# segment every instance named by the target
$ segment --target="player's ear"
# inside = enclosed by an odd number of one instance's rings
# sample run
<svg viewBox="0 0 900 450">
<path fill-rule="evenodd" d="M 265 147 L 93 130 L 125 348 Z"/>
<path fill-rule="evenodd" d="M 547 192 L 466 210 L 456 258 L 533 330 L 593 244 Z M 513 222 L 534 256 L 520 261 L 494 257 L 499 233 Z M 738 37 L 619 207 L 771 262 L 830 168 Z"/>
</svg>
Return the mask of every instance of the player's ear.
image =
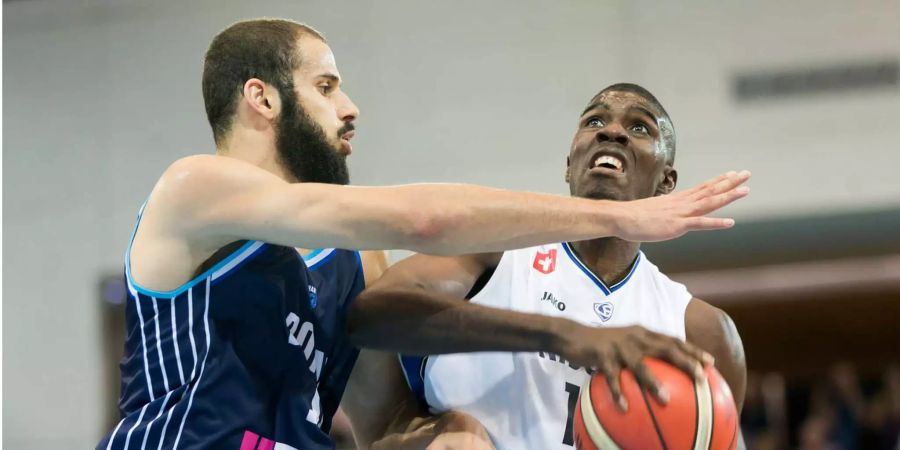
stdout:
<svg viewBox="0 0 900 450">
<path fill-rule="evenodd" d="M 565 180 L 567 184 L 570 182 L 570 157 L 567 156 L 566 161 Z"/>
<path fill-rule="evenodd" d="M 244 83 L 243 90 L 243 96 L 244 100 L 252 110 L 269 120 L 274 119 L 280 110 L 280 98 L 276 89 L 272 86 L 256 78 L 251 78 Z"/>
<path fill-rule="evenodd" d="M 667 163 L 663 170 L 660 182 L 658 183 L 655 195 L 663 195 L 671 193 L 675 189 L 677 182 L 677 171 L 670 165 Z"/>
</svg>

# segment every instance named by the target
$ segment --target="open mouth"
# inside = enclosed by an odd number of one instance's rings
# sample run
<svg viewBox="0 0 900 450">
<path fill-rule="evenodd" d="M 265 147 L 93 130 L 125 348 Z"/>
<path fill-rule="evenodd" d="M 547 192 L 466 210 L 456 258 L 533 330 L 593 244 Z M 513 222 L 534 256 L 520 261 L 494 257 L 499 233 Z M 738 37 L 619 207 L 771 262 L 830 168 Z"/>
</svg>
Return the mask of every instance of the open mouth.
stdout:
<svg viewBox="0 0 900 450">
<path fill-rule="evenodd" d="M 597 156 L 595 158 L 591 167 L 593 169 L 604 169 L 609 171 L 613 171 L 617 173 L 624 173 L 624 161 L 619 157 L 615 155 L 601 153 Z"/>
</svg>

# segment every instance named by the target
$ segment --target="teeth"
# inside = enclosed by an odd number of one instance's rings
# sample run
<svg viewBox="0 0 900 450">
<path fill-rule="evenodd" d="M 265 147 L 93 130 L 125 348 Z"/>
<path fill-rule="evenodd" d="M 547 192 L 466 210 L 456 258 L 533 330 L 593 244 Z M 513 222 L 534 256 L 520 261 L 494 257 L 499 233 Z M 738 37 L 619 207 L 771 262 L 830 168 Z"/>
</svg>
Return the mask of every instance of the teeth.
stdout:
<svg viewBox="0 0 900 450">
<path fill-rule="evenodd" d="M 622 161 L 615 157 L 607 155 L 604 155 L 597 158 L 593 167 L 597 167 L 603 164 L 609 164 L 613 166 L 618 170 L 621 171 L 623 167 Z"/>
</svg>

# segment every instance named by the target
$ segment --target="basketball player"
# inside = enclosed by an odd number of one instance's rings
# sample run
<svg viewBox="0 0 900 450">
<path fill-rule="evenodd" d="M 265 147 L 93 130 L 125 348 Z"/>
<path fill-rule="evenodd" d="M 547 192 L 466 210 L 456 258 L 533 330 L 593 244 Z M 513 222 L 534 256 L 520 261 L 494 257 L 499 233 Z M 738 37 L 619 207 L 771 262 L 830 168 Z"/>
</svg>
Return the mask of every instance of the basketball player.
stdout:
<svg viewBox="0 0 900 450">
<path fill-rule="evenodd" d="M 344 334 L 345 309 L 364 285 L 359 253 L 335 248 L 366 249 L 405 248 L 427 253 L 454 254 L 482 249 L 495 251 L 567 239 L 575 240 L 614 235 L 633 240 L 669 239 L 691 230 L 729 228 L 734 221 L 703 216 L 747 194 L 737 187 L 748 177 L 728 174 L 680 196 L 627 203 L 602 202 L 457 185 L 421 185 L 369 188 L 344 186 L 349 180 L 345 159 L 350 153 L 357 109 L 344 92 L 332 52 L 321 35 L 307 26 L 284 20 L 251 20 L 233 25 L 215 37 L 205 57 L 202 86 L 206 110 L 216 144 L 216 154 L 191 156 L 177 161 L 165 170 L 141 209 L 126 256 L 125 271 L 130 297 L 126 311 L 127 333 L 122 364 L 121 420 L 97 447 L 105 449 L 333 449 L 327 434 L 358 352 Z M 297 248 L 317 249 L 301 258 Z"/>
<path fill-rule="evenodd" d="M 418 398 L 438 418 L 416 417 L 417 409 L 403 394 L 398 366 L 381 360 L 390 356 L 364 352 L 359 363 L 370 368 L 366 376 L 385 386 L 380 397 L 363 404 L 353 402 L 355 386 L 351 388 L 346 409 L 364 446 L 379 439 L 378 434 L 390 435 L 374 445 L 379 448 L 419 448 L 437 435 L 437 442 L 453 433 L 457 442 L 461 431 L 475 448 L 490 448 L 484 429 L 499 449 L 565 449 L 573 447 L 572 423 L 579 390 L 591 378 L 584 367 L 595 367 L 604 375 L 620 408 L 629 408 L 621 394 L 618 372 L 628 366 L 662 403 L 667 396 L 641 361 L 642 355 L 667 356 L 675 346 L 648 348 L 647 344 L 613 340 L 603 354 L 590 356 L 576 352 L 571 343 L 587 341 L 590 329 L 639 326 L 693 344 L 715 356 L 715 365 L 729 384 L 740 412 L 744 396 L 746 372 L 742 343 L 733 323 L 724 312 L 692 296 L 684 286 L 667 278 L 640 250 L 640 244 L 624 238 L 607 237 L 578 241 L 568 241 L 517 250 L 450 257 L 415 255 L 395 265 L 354 303 L 347 319 L 351 330 L 375 347 L 404 349 L 410 353 L 426 353 L 428 348 L 441 348 L 440 354 L 481 350 L 514 350 L 520 353 L 463 353 L 401 358 L 405 379 Z M 650 92 L 634 84 L 615 84 L 593 97 L 580 117 L 567 162 L 565 177 L 573 197 L 628 201 L 669 194 L 676 186 L 674 127 L 664 108 Z M 691 371 L 690 361 L 674 357 L 673 362 Z M 451 324 L 459 324 L 454 336 L 445 335 Z M 463 343 L 459 332 L 471 337 Z M 442 443 L 434 448 L 456 448 Z M 446 341 L 460 343 L 451 348 Z"/>
</svg>

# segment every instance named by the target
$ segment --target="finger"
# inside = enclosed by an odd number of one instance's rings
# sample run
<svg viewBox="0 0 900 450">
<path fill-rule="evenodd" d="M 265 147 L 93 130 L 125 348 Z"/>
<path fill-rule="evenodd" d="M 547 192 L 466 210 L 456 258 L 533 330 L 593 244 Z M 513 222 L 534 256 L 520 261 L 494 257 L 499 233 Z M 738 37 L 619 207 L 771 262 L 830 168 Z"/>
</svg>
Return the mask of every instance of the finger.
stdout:
<svg viewBox="0 0 900 450">
<path fill-rule="evenodd" d="M 720 179 L 714 179 L 704 184 L 702 188 L 691 194 L 691 199 L 701 199 L 727 192 L 733 190 L 747 181 L 751 175 L 749 171 L 742 171 L 740 172 L 729 172 Z"/>
<path fill-rule="evenodd" d="M 693 217 L 685 218 L 683 223 L 686 231 L 720 230 L 732 228 L 735 224 L 734 219 L 730 218 Z"/>
<path fill-rule="evenodd" d="M 708 191 L 707 195 L 716 195 L 730 191 L 742 185 L 749 179 L 751 175 L 749 171 L 743 171 L 739 172 L 730 172 L 724 179 L 714 183 Z"/>
<path fill-rule="evenodd" d="M 661 351 L 658 357 L 679 369 L 695 379 L 701 379 L 704 375 L 702 357 L 698 358 L 673 345 L 669 345 L 666 349 Z"/>
<path fill-rule="evenodd" d="M 736 175 L 736 172 L 732 171 L 717 176 L 713 178 L 709 179 L 686 190 L 682 192 L 687 195 L 693 195 L 710 188 L 714 185 L 728 178 L 728 177 Z"/>
<path fill-rule="evenodd" d="M 747 196 L 750 192 L 749 186 L 739 186 L 726 192 L 709 197 L 698 199 L 693 202 L 693 215 L 701 216 L 724 207 L 738 200 Z"/>
<path fill-rule="evenodd" d="M 613 363 L 606 364 L 600 369 L 606 381 L 614 401 L 620 410 L 624 412 L 628 410 L 628 405 L 627 401 L 622 393 L 620 381 L 621 365 L 616 362 L 611 362 Z"/>
<path fill-rule="evenodd" d="M 711 354 L 696 346 L 679 339 L 673 339 L 675 345 L 683 351 L 701 362 L 701 364 L 715 365 L 715 358 Z"/>
<path fill-rule="evenodd" d="M 669 401 L 669 395 L 667 390 L 662 386 L 661 386 L 656 378 L 644 363 L 642 358 L 631 361 L 628 365 L 629 369 L 634 373 L 636 380 L 640 386 L 650 392 L 660 403 L 665 404 Z"/>
</svg>

